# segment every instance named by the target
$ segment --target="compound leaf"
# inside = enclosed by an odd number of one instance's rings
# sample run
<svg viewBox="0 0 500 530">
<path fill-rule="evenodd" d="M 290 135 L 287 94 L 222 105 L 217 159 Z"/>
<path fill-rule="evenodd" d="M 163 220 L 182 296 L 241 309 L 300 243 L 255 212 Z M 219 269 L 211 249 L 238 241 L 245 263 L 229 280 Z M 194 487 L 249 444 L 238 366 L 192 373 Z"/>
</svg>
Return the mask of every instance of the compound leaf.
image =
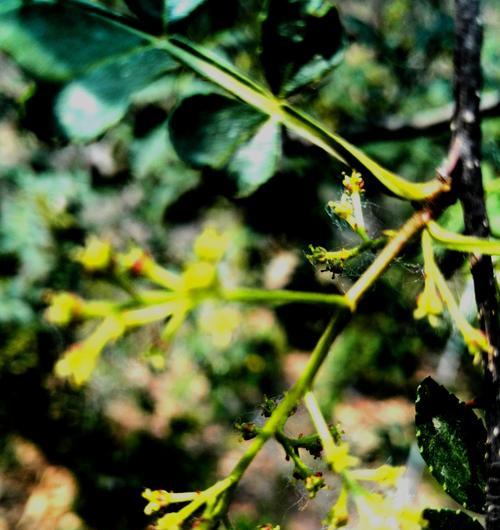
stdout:
<svg viewBox="0 0 500 530">
<path fill-rule="evenodd" d="M 274 0 L 268 3 L 267 15 L 262 25 L 262 46 L 261 59 L 266 77 L 273 92 L 280 95 L 292 92 L 305 85 L 321 78 L 339 62 L 343 43 L 343 31 L 337 8 L 330 0 Z"/>
<path fill-rule="evenodd" d="M 432 474 L 450 496 L 467 509 L 479 512 L 484 511 L 486 478 L 486 465 L 485 461 L 486 445 L 486 431 L 482 422 L 473 411 L 430 377 L 422 382 L 417 391 L 416 408 L 416 430 L 418 447 Z"/>
<path fill-rule="evenodd" d="M 423 513 L 423 518 L 427 523 L 426 530 L 483 530 L 482 526 L 477 519 L 474 519 L 464 512 L 445 509 L 441 509 L 437 510 L 433 509 L 426 509 Z"/>
</svg>

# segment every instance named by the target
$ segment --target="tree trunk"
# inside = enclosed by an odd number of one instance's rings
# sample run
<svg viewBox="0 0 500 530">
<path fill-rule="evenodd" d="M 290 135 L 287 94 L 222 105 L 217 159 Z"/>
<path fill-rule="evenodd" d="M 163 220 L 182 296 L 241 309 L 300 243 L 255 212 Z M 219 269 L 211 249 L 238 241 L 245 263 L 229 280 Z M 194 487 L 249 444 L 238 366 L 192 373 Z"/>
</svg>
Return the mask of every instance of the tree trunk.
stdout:
<svg viewBox="0 0 500 530">
<path fill-rule="evenodd" d="M 489 226 L 485 204 L 480 163 L 481 159 L 481 134 L 479 110 L 480 91 L 482 87 L 480 56 L 482 41 L 482 25 L 479 0 L 455 0 L 456 19 L 455 72 L 454 86 L 455 110 L 452 123 L 453 139 L 452 145 L 456 146 L 459 154 L 458 163 L 453 174 L 453 184 L 464 211 L 465 230 L 467 234 L 483 237 L 489 236 Z M 484 354 L 484 363 L 486 422 L 488 437 L 488 479 L 486 525 L 486 530 L 498 530 L 500 526 L 500 340 L 498 313 L 498 300 L 492 260 L 489 256 L 473 255 L 471 261 L 471 270 L 473 277 L 480 324 L 492 347 L 491 354 Z"/>
</svg>

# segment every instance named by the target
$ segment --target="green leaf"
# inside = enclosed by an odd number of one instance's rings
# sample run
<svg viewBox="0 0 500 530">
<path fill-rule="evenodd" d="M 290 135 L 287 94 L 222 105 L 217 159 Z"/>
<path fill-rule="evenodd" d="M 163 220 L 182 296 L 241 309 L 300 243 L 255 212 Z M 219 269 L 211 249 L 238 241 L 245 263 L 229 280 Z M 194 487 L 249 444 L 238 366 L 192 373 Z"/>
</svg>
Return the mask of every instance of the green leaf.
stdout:
<svg viewBox="0 0 500 530">
<path fill-rule="evenodd" d="M 77 8 L 69 4 L 63 5 L 49 1 L 42 1 L 26 4 L 20 0 L 8 2 L 8 8 L 2 7 L 0 13 L 0 48 L 13 56 L 18 63 L 37 77 L 52 81 L 66 81 L 86 72 L 93 66 L 109 57 L 123 55 L 148 43 L 148 41 L 129 29 L 111 20 L 105 19 L 95 14 Z"/>
<path fill-rule="evenodd" d="M 280 152 L 281 137 L 280 126 L 277 122 L 243 103 L 215 94 L 193 96 L 182 101 L 172 114 L 169 121 L 169 131 L 173 146 L 181 159 L 196 167 L 210 167 L 216 169 L 227 168 L 237 179 L 239 194 L 244 195 L 252 192 L 274 174 Z"/>
<path fill-rule="evenodd" d="M 445 509 L 433 510 L 435 509 L 426 509 L 423 513 L 423 518 L 427 523 L 426 530 L 483 530 L 482 526 L 477 519 L 474 519 L 464 512 Z"/>
<path fill-rule="evenodd" d="M 168 22 L 170 23 L 178 21 L 188 16 L 200 5 L 207 0 L 125 0 L 131 11 L 135 13 L 140 18 L 142 18 L 149 22 L 154 23 L 162 27 Z"/>
<path fill-rule="evenodd" d="M 166 0 L 167 18 L 168 22 L 175 22 L 184 18 L 191 14 L 199 5 L 203 4 L 207 0 Z"/>
<path fill-rule="evenodd" d="M 134 94 L 147 86 L 153 81 L 166 72 L 174 68 L 178 65 L 163 51 L 148 47 L 133 51 L 125 56 L 111 59 L 100 66 L 91 70 L 87 75 L 69 84 L 59 96 L 56 105 L 56 114 L 63 129 L 68 136 L 76 139 L 87 140 L 92 139 L 116 123 L 125 115 Z"/>
<path fill-rule="evenodd" d="M 262 49 L 261 58 L 266 77 L 273 92 L 277 94 L 290 93 L 307 84 L 317 80 L 326 74 L 339 62 L 343 41 L 343 31 L 337 8 L 330 0 L 274 0 L 269 2 L 267 16 L 262 25 Z"/>
<path fill-rule="evenodd" d="M 238 180 L 239 196 L 247 196 L 272 177 L 276 171 L 281 152 L 281 125 L 272 119 L 268 119 L 257 131 L 250 141 L 237 150 L 230 162 L 228 168 L 231 173 L 237 176 Z"/>
<path fill-rule="evenodd" d="M 432 474 L 450 496 L 467 509 L 479 512 L 484 511 L 486 478 L 486 431 L 482 422 L 471 409 L 428 376 L 417 389 L 416 410 L 416 431 L 418 447 Z"/>
</svg>

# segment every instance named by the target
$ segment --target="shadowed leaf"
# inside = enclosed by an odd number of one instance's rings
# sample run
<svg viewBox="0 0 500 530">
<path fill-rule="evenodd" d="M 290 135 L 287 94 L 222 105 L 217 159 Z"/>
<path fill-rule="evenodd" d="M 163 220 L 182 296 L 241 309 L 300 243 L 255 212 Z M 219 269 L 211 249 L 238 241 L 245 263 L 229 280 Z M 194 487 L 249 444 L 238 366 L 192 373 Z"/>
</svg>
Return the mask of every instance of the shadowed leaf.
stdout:
<svg viewBox="0 0 500 530">
<path fill-rule="evenodd" d="M 277 94 L 289 93 L 322 77 L 339 62 L 343 39 L 343 31 L 337 9 L 331 1 L 325 0 L 273 0 L 269 4 L 267 16 L 262 25 L 262 51 L 261 58 L 267 79 L 273 92 Z"/>
<path fill-rule="evenodd" d="M 431 378 L 429 377 L 422 382 L 417 391 L 416 408 L 416 430 L 418 447 L 432 474 L 450 496 L 466 508 L 478 512 L 484 511 L 486 476 L 485 454 L 486 450 L 486 431 L 483 424 L 473 411 Z"/>
</svg>

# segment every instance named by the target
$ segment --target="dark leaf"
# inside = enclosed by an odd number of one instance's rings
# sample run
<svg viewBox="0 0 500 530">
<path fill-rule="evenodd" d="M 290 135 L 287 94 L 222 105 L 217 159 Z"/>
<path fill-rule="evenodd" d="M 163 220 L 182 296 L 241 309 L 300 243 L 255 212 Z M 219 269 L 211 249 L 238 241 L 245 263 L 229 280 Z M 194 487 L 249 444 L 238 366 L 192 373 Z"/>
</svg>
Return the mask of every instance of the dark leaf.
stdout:
<svg viewBox="0 0 500 530">
<path fill-rule="evenodd" d="M 427 522 L 426 530 L 484 530 L 478 520 L 472 518 L 464 512 L 445 509 L 436 510 L 432 509 L 426 509 L 423 513 L 423 517 Z"/>
<path fill-rule="evenodd" d="M 280 125 L 254 109 L 238 101 L 214 94 L 193 96 L 182 101 L 173 113 L 169 121 L 169 130 L 173 146 L 181 159 L 194 166 L 218 169 L 226 168 L 236 177 L 240 196 L 249 194 L 274 174 L 280 153 L 281 142 Z"/>
<path fill-rule="evenodd" d="M 277 94 L 289 93 L 322 77 L 339 62 L 343 41 L 343 31 L 338 12 L 334 4 L 329 0 L 273 0 L 268 3 L 268 12 L 262 26 L 262 49 L 261 58 L 266 77 L 273 92 Z"/>
<path fill-rule="evenodd" d="M 472 410 L 428 376 L 417 389 L 416 410 L 416 427 L 417 441 L 420 451 L 432 474 L 450 496 L 466 508 L 478 512 L 483 512 L 485 503 L 486 469 L 485 459 L 486 447 L 486 431 L 482 422 Z"/>
<path fill-rule="evenodd" d="M 53 81 L 64 81 L 86 72 L 98 63 L 113 56 L 120 56 L 149 43 L 122 25 L 91 13 L 83 11 L 73 6 L 50 2 L 36 2 L 32 4 L 25 4 L 20 0 L 8 0 L 7 4 L 0 7 L 0 48 L 13 56 L 18 63 L 36 76 Z"/>
</svg>

